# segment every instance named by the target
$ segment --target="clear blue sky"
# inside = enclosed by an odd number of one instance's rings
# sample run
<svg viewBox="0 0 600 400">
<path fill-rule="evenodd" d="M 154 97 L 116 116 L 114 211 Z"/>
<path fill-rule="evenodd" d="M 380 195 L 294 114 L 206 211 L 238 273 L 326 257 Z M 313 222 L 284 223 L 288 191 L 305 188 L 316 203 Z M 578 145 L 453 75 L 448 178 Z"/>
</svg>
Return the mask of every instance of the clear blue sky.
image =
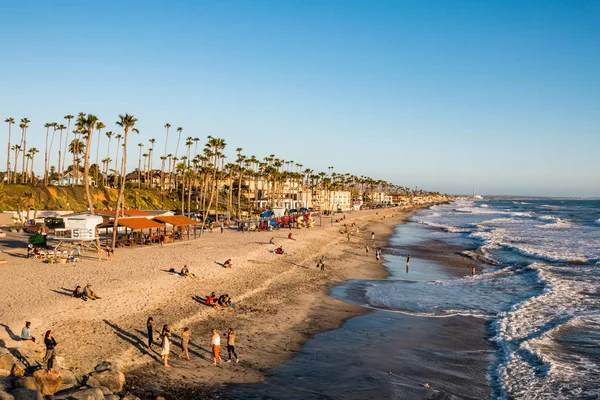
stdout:
<svg viewBox="0 0 600 400">
<path fill-rule="evenodd" d="M 130 159 L 137 158 L 138 142 L 157 137 L 156 161 L 162 152 L 165 121 L 184 128 L 183 137 L 225 137 L 230 161 L 237 146 L 260 158 L 272 154 L 319 171 L 333 165 L 335 171 L 362 174 L 407 186 L 452 193 L 470 192 L 474 188 L 484 194 L 600 196 L 600 1 L 320 1 L 145 1 L 0 1 L 0 117 L 30 118 L 29 141 L 42 151 L 36 157 L 37 170 L 43 166 L 44 122 L 62 121 L 64 114 L 94 113 L 112 129 L 119 113 L 133 113 L 139 120 L 140 138 L 131 136 Z M 0 165 L 5 169 L 6 151 L 0 146 Z M 2 124 L 0 136 L 6 138 L 6 124 Z M 174 153 L 175 140 L 168 147 Z"/>
</svg>

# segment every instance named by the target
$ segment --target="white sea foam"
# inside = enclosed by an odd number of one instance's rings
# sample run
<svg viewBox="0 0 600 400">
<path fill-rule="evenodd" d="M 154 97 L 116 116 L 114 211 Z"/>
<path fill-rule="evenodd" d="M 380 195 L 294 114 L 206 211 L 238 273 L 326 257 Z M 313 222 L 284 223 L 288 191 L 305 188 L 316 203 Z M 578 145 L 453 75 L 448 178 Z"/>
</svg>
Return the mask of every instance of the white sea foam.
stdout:
<svg viewBox="0 0 600 400">
<path fill-rule="evenodd" d="M 581 226 L 576 226 L 568 221 L 555 217 L 544 221 L 556 221 L 552 223 L 545 223 L 538 219 L 516 218 L 496 218 L 481 222 L 477 231 L 473 232 L 470 236 L 484 241 L 485 247 L 501 247 L 510 248 L 522 254 L 550 261 L 564 261 L 584 263 L 590 260 L 600 259 L 600 231 L 591 227 Z"/>
<path fill-rule="evenodd" d="M 531 399 L 536 398 L 568 398 L 593 395 L 598 388 L 587 390 L 584 385 L 600 372 L 600 367 L 587 357 L 576 352 L 567 353 L 556 349 L 556 336 L 566 329 L 571 329 L 584 321 L 583 325 L 588 329 L 595 329 L 600 333 L 600 322 L 590 328 L 590 320 L 600 321 L 599 301 L 597 296 L 590 296 L 586 294 L 589 290 L 596 290 L 600 281 L 593 270 L 582 268 L 579 274 L 566 274 L 558 267 L 553 267 L 535 263 L 532 267 L 539 269 L 541 281 L 548 283 L 542 294 L 516 305 L 502 318 L 495 323 L 497 334 L 494 339 L 502 349 L 504 360 L 499 366 L 498 374 L 507 397 Z M 588 277 L 584 282 L 579 275 L 584 275 Z"/>
<path fill-rule="evenodd" d="M 595 223 L 599 225 L 600 225 L 600 218 L 596 220 Z"/>
</svg>

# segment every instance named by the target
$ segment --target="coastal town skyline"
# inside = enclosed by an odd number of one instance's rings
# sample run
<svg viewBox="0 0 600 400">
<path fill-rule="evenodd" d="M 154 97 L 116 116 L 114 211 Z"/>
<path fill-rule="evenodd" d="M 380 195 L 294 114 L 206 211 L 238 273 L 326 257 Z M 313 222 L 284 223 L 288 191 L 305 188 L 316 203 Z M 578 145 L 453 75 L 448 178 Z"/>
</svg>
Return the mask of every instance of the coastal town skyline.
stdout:
<svg viewBox="0 0 600 400">
<path fill-rule="evenodd" d="M 138 142 L 164 141 L 164 123 L 184 127 L 183 137 L 224 137 L 232 146 L 225 152 L 232 160 L 236 146 L 260 158 L 273 154 L 327 172 L 330 165 L 340 172 L 377 177 L 399 185 L 454 194 L 475 191 L 482 194 L 599 197 L 598 121 L 593 112 L 600 103 L 597 88 L 599 51 L 597 47 L 599 6 L 590 1 L 573 4 L 533 4 L 517 7 L 515 3 L 441 4 L 437 7 L 404 3 L 302 3 L 302 7 L 288 3 L 261 2 L 250 4 L 175 3 L 167 6 L 151 2 L 142 8 L 133 3 L 123 7 L 124 15 L 115 14 L 116 2 L 94 10 L 94 23 L 81 29 L 69 22 L 87 15 L 93 6 L 66 2 L 51 3 L 33 2 L 26 5 L 0 5 L 3 14 L 10 16 L 0 29 L 3 36 L 13 38 L 4 48 L 9 57 L 0 66 L 4 95 L 0 100 L 0 118 L 31 119 L 28 141 L 44 143 L 46 122 L 63 123 L 64 114 L 93 113 L 114 132 L 118 114 L 131 113 L 138 118 L 139 137 L 133 138 L 127 156 L 136 160 Z M 0 150 L 0 164 L 5 170 L 6 152 Z M 49 27 L 41 22 L 50 14 L 55 19 Z M 135 11 L 135 16 L 128 23 L 125 13 Z M 4 138 L 8 129 L 3 123 L 0 133 Z M 160 165 L 158 150 L 152 162 Z M 108 139 L 101 136 L 101 149 Z"/>
</svg>

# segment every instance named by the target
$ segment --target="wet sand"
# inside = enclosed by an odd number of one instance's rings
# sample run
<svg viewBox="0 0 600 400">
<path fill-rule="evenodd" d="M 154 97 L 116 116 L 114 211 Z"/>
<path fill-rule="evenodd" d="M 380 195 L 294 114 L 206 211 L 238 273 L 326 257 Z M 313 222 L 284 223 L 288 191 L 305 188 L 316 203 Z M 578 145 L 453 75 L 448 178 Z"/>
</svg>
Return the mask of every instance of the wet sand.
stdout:
<svg viewBox="0 0 600 400">
<path fill-rule="evenodd" d="M 488 321 L 472 317 L 431 318 L 406 315 L 398 312 L 372 310 L 367 314 L 350 319 L 340 329 L 319 334 L 307 343 L 293 360 L 270 372 L 271 379 L 264 384 L 233 386 L 227 392 L 235 399 L 322 399 L 326 398 L 363 399 L 473 399 L 490 398 L 491 392 L 488 380 L 489 367 L 494 359 L 495 348 L 489 340 Z M 398 235 L 397 228 L 386 250 L 386 266 L 394 279 L 429 280 L 450 279 L 468 274 L 475 262 L 457 254 L 462 248 L 437 241 L 418 242 L 424 231 L 410 223 L 402 227 L 402 236 Z M 406 254 L 411 254 L 411 271 L 405 272 Z M 342 287 L 352 287 L 351 281 Z"/>
</svg>

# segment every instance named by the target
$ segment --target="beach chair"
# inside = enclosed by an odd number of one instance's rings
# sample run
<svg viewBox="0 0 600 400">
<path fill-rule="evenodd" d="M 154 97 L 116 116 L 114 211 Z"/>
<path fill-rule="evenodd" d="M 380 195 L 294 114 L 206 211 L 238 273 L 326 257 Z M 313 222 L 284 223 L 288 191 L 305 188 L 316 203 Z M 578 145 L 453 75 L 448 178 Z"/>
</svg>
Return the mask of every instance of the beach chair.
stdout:
<svg viewBox="0 0 600 400">
<path fill-rule="evenodd" d="M 47 252 L 47 256 L 49 257 L 53 257 L 52 258 L 55 256 L 55 252 L 52 250 L 48 250 Z"/>
</svg>

